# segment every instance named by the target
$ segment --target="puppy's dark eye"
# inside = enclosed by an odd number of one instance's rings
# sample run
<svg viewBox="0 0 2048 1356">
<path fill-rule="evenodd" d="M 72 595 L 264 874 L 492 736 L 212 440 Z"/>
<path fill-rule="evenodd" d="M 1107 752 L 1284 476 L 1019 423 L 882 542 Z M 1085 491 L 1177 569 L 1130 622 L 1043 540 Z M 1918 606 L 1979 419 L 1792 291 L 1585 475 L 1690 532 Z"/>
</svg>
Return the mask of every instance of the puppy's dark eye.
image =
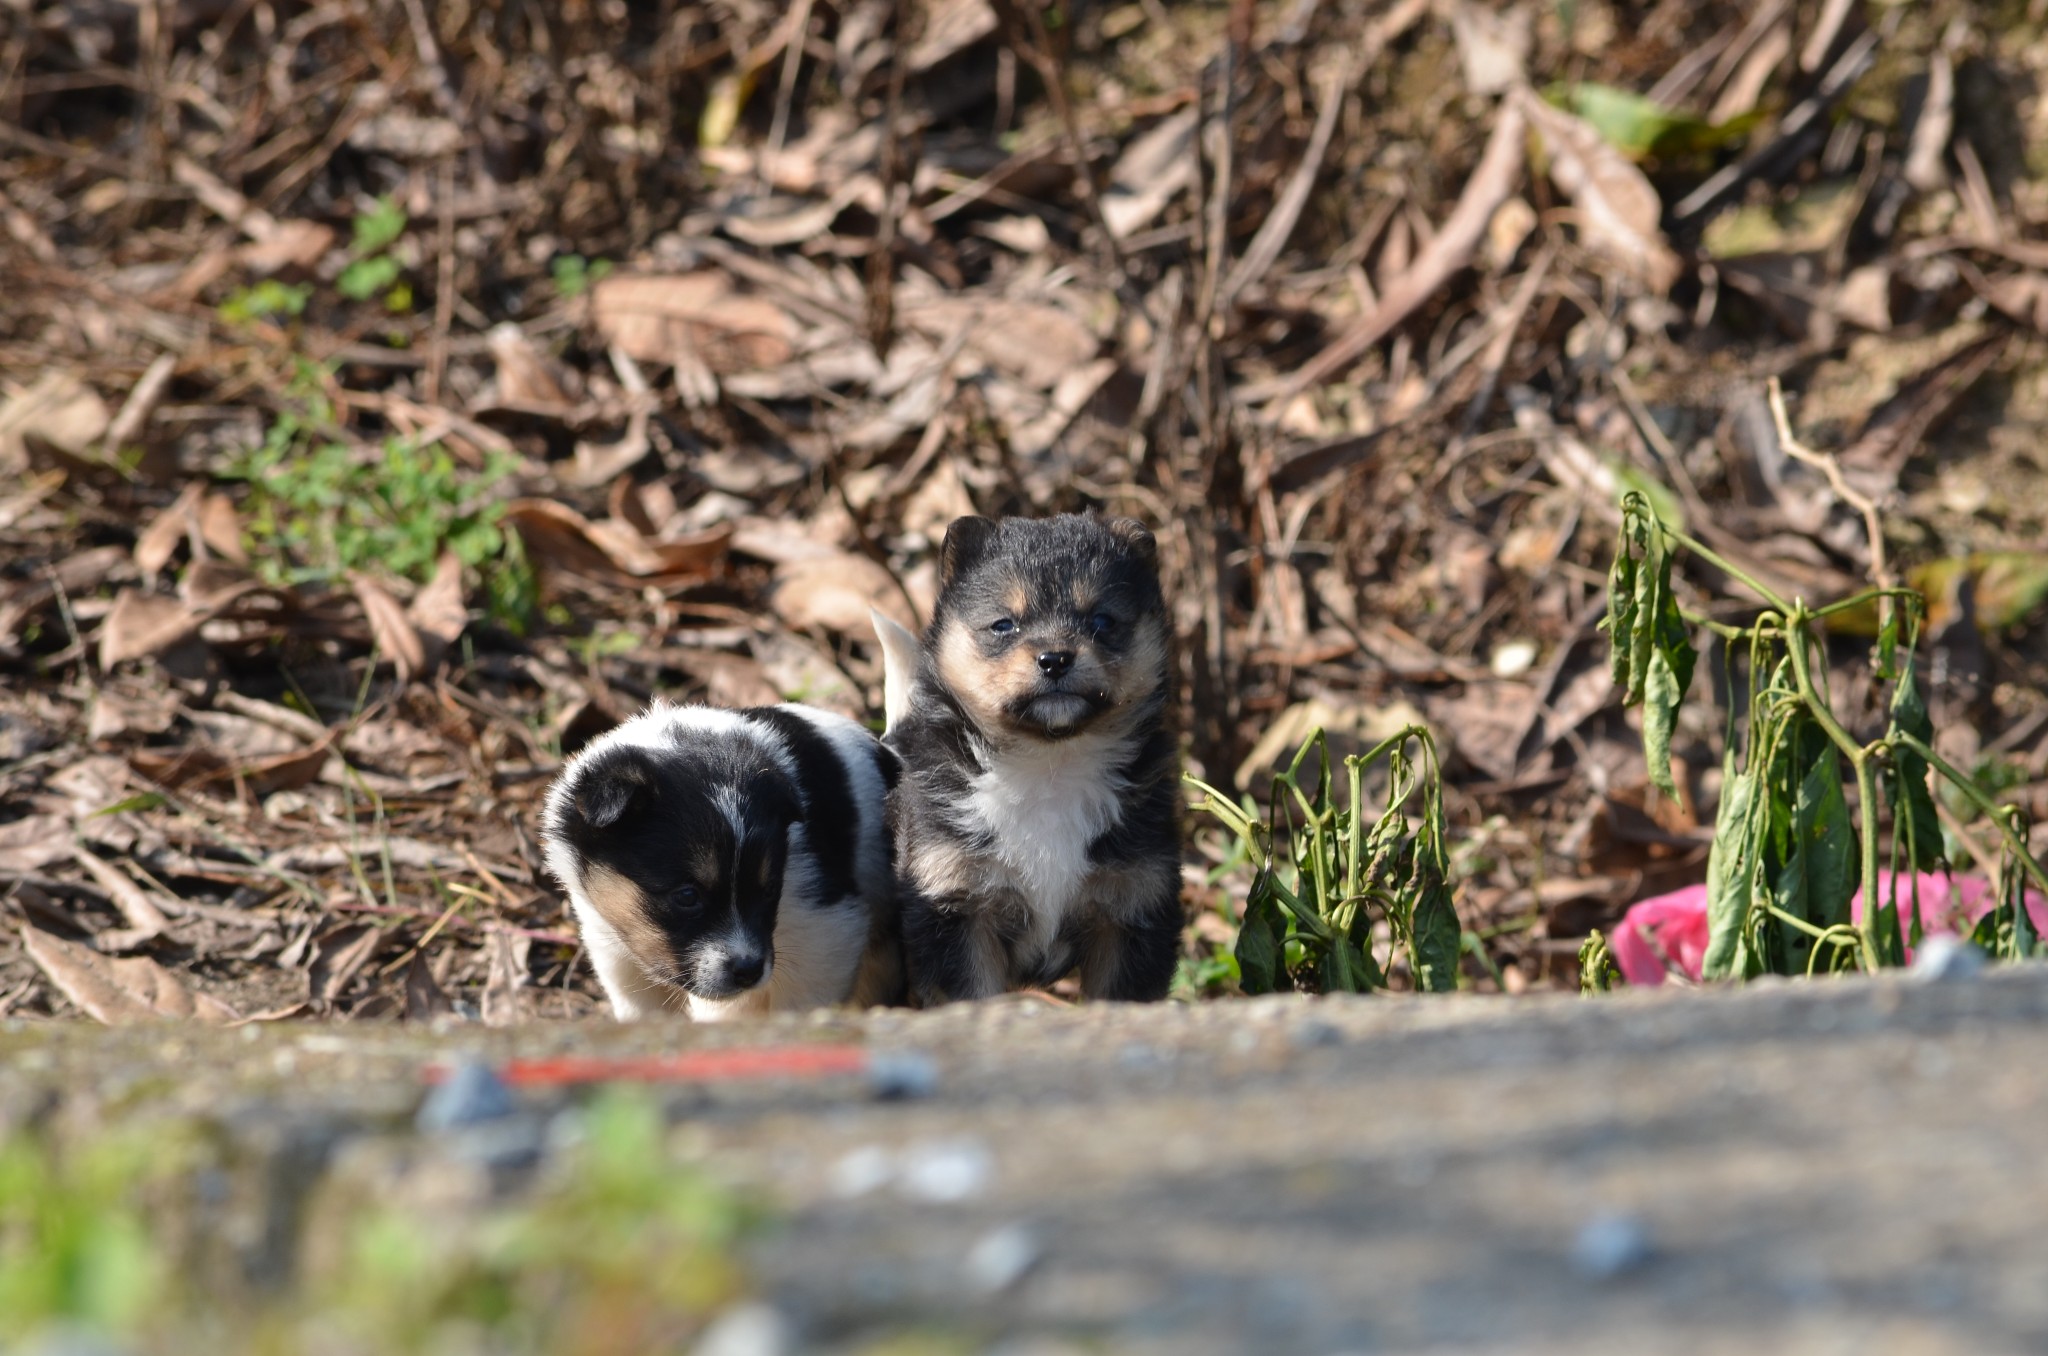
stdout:
<svg viewBox="0 0 2048 1356">
<path fill-rule="evenodd" d="M 1003 618 L 996 621 L 991 625 L 990 629 L 994 634 L 1006 636 L 1013 633 L 1016 629 L 1016 623 L 1011 618 Z"/>
<path fill-rule="evenodd" d="M 701 907 L 701 902 L 697 888 L 693 885 L 685 884 L 669 892 L 667 902 L 671 908 L 684 913 L 696 913 Z"/>
<path fill-rule="evenodd" d="M 1107 634 L 1115 628 L 1115 619 L 1105 612 L 1095 612 L 1088 620 L 1088 627 L 1092 635 L 1099 637 Z"/>
</svg>

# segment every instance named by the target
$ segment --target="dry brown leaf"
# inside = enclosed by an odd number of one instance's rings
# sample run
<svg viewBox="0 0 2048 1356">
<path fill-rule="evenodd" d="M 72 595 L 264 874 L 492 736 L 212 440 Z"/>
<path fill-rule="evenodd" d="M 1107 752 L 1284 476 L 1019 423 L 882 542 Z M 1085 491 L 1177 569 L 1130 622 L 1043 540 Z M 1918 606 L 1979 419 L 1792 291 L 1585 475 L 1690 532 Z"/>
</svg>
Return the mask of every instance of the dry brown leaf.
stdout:
<svg viewBox="0 0 2048 1356">
<path fill-rule="evenodd" d="M 487 980 L 480 1002 L 482 1020 L 489 1026 L 506 1026 L 516 1024 L 524 1014 L 523 990 L 528 980 L 531 939 L 501 926 L 487 933 L 486 951 L 488 956 Z"/>
<path fill-rule="evenodd" d="M 64 817 L 53 814 L 32 814 L 0 825 L 0 871 L 22 874 L 33 873 L 52 863 L 66 860 L 71 854 L 71 825 Z"/>
<path fill-rule="evenodd" d="M 127 588 L 120 591 L 99 632 L 99 664 L 104 671 L 122 662 L 162 652 L 195 633 L 206 617 L 178 598 Z"/>
<path fill-rule="evenodd" d="M 778 305 L 762 297 L 741 293 L 724 273 L 706 271 L 672 276 L 635 275 L 607 277 L 594 286 L 591 295 L 592 322 L 604 339 L 636 360 L 665 366 L 696 360 L 717 374 L 773 367 L 788 361 L 794 352 L 796 326 Z"/>
<path fill-rule="evenodd" d="M 732 537 L 732 527 L 723 524 L 692 535 L 668 541 L 648 541 L 627 522 L 610 520 L 594 524 L 573 509 L 552 500 L 522 499 L 508 503 L 501 518 L 519 531 L 531 555 L 552 565 L 595 577 L 653 578 L 664 582 L 703 577 L 713 572 L 724 556 Z"/>
<path fill-rule="evenodd" d="M 198 525 L 197 510 L 204 492 L 203 482 L 193 481 L 187 484 L 174 501 L 153 519 L 137 538 L 133 553 L 135 562 L 147 582 L 154 582 L 154 578 L 169 562 L 179 543 L 196 530 Z"/>
<path fill-rule="evenodd" d="M 2039 333 L 2048 333 L 2048 276 L 2032 272 L 2021 271 L 1987 277 L 1979 290 L 1984 300 L 1999 311 L 2018 323 L 2029 326 Z"/>
<path fill-rule="evenodd" d="M 259 591 L 266 586 L 244 567 L 225 561 L 203 560 L 193 562 L 179 581 L 179 595 L 192 609 L 209 617 L 227 607 L 241 597 Z"/>
<path fill-rule="evenodd" d="M 127 1025 L 158 1019 L 191 1019 L 215 1025 L 236 1020 L 239 1014 L 225 1004 L 204 994 L 194 995 L 175 975 L 148 957 L 113 959 L 26 924 L 21 931 L 26 953 L 61 992 L 89 1016 L 107 1025 Z"/>
<path fill-rule="evenodd" d="M 426 667 L 432 668 L 461 635 L 468 623 L 468 614 L 464 599 L 462 562 L 453 552 L 444 551 L 438 560 L 434 577 L 415 596 L 407 608 L 407 616 L 424 644 Z"/>
<path fill-rule="evenodd" d="M 1532 14 L 1526 5 L 1517 4 L 1499 13 L 1466 0 L 1454 0 L 1449 16 L 1467 93 L 1479 96 L 1494 96 L 1522 83 L 1526 78 L 1525 68 L 1533 46 Z"/>
<path fill-rule="evenodd" d="M 95 743 L 117 738 L 127 733 L 158 734 L 168 730 L 175 720 L 179 705 L 176 692 L 153 685 L 118 686 L 108 682 L 95 696 L 88 721 L 88 740 Z"/>
<path fill-rule="evenodd" d="M 653 448 L 648 436 L 649 413 L 644 408 L 633 412 L 623 436 L 615 442 L 599 443 L 579 439 L 575 444 L 571 464 L 558 469 L 558 475 L 567 483 L 583 488 L 593 488 L 611 483 L 644 459 Z M 697 402 L 699 406 L 711 403 L 709 399 Z M 717 394 L 713 385 L 712 398 Z"/>
<path fill-rule="evenodd" d="M 1662 202 L 1646 175 L 1586 122 L 1555 107 L 1524 87 L 1516 91 L 1516 101 L 1541 134 L 1549 158 L 1548 175 L 1574 203 L 1581 242 L 1661 296 L 1677 281 L 1682 265 L 1661 234 Z"/>
<path fill-rule="evenodd" d="M 573 404 L 541 353 L 516 324 L 506 321 L 492 328 L 485 338 L 497 370 L 496 391 L 487 404 L 545 415 L 556 415 L 568 412 Z"/>
<path fill-rule="evenodd" d="M 1103 216 L 1113 234 L 1122 240 L 1151 223 L 1194 179 L 1195 166 L 1192 148 L 1201 110 L 1192 106 L 1168 117 L 1132 140 L 1126 147 L 1110 171 L 1109 184 L 1102 199 Z M 1043 232 L 1043 224 L 1036 218 L 1029 218 Z"/>
<path fill-rule="evenodd" d="M 416 951 L 406 969 L 404 1015 L 408 1021 L 427 1021 L 454 1013 L 453 1004 L 437 982 L 424 954 Z"/>
<path fill-rule="evenodd" d="M 18 474 L 29 466 L 28 441 L 31 437 L 74 457 L 85 457 L 106 431 L 112 418 L 104 401 L 75 374 L 53 369 L 24 391 L 0 403 L 0 474 Z"/>
<path fill-rule="evenodd" d="M 997 15 L 988 0 L 935 0 L 924 17 L 917 40 L 907 55 L 907 65 L 912 73 L 922 73 L 976 42 L 993 34 L 997 27 Z"/>
<path fill-rule="evenodd" d="M 1050 390 L 1073 369 L 1094 360 L 1100 344 L 1095 334 L 1071 313 L 1053 304 L 1005 298 L 940 297 L 905 305 L 902 312 L 903 322 L 941 341 L 967 327 L 966 349 L 1040 390 Z"/>
<path fill-rule="evenodd" d="M 242 536 L 242 529 L 237 511 L 227 495 L 219 493 L 205 495 L 198 512 L 198 521 L 201 538 L 208 548 L 239 566 L 247 566 L 248 559 Z"/>
<path fill-rule="evenodd" d="M 850 553 L 794 560 L 778 568 L 770 605 L 778 616 L 793 629 L 804 630 L 815 627 L 864 639 L 871 633 L 870 608 L 877 609 L 913 630 L 918 625 L 901 591 L 887 570 L 872 559 Z"/>
<path fill-rule="evenodd" d="M 384 658 L 391 662 L 400 682 L 408 681 L 425 670 L 425 647 L 420 634 L 410 620 L 404 607 L 380 584 L 360 572 L 351 572 L 348 577 L 351 587 L 362 607 L 372 632 L 373 642 Z"/>
<path fill-rule="evenodd" d="M 122 933 L 118 945 L 110 944 L 110 934 L 102 934 L 100 950 L 130 949 L 164 932 L 169 926 L 168 918 L 149 893 L 128 876 L 81 845 L 74 845 L 73 858 L 108 895 L 129 925 Z"/>
<path fill-rule="evenodd" d="M 336 232 L 325 224 L 299 219 L 290 219 L 276 223 L 267 236 L 245 243 L 236 251 L 235 259 L 248 271 L 259 276 L 273 273 L 285 268 L 312 269 L 335 243 Z"/>
<path fill-rule="evenodd" d="M 308 988 L 310 1001 L 331 1003 L 345 991 L 349 983 L 369 960 L 386 935 L 381 929 L 369 924 L 345 924 L 328 930 L 316 939 L 308 974 Z"/>
</svg>

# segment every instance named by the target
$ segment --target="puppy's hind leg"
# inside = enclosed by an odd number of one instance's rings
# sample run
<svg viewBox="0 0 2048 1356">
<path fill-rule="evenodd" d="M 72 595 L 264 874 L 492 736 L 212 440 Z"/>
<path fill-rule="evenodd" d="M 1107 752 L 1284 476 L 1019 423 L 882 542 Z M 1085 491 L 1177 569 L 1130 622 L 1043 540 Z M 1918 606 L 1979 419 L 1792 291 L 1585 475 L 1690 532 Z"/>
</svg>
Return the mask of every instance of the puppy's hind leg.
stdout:
<svg viewBox="0 0 2048 1356">
<path fill-rule="evenodd" d="M 1123 909 L 1121 918 L 1103 917 L 1084 935 L 1080 959 L 1080 981 L 1083 995 L 1092 1000 L 1157 1001 L 1168 995 L 1178 962 L 1184 918 L 1176 877 L 1147 888 L 1145 899 Z"/>
</svg>

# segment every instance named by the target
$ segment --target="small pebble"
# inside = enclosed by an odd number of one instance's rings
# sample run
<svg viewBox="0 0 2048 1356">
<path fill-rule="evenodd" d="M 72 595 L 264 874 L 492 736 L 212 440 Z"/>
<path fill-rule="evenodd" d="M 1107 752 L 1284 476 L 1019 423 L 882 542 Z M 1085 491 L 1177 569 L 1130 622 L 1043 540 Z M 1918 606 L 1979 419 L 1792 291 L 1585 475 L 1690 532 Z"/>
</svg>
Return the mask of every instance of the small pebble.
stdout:
<svg viewBox="0 0 2048 1356">
<path fill-rule="evenodd" d="M 5 1349 L 19 1352 L 19 1356 L 127 1356 L 131 1349 L 117 1343 L 106 1337 L 81 1328 L 53 1326 L 35 1333 L 23 1347 Z"/>
<path fill-rule="evenodd" d="M 517 1111 L 517 1104 L 509 1088 L 489 1065 L 472 1057 L 458 1062 L 446 1080 L 431 1091 L 420 1108 L 416 1124 L 422 1132 L 437 1133 L 508 1117 Z"/>
<path fill-rule="evenodd" d="M 993 1169 L 993 1157 L 985 1144 L 977 1139 L 958 1139 L 917 1146 L 904 1151 L 898 1171 L 900 1189 L 909 1197 L 935 1203 L 955 1203 L 980 1195 L 986 1188 Z"/>
<path fill-rule="evenodd" d="M 758 1302 L 747 1302 L 729 1308 L 708 1326 L 693 1349 L 694 1356 L 782 1356 L 794 1349 L 794 1337 L 788 1320 L 772 1306 Z"/>
<path fill-rule="evenodd" d="M 1654 1247 L 1647 1225 L 1635 1216 L 1609 1214 L 1593 1217 L 1581 1227 L 1571 1249 L 1570 1260 L 1572 1268 L 1578 1275 L 1595 1280 L 1610 1280 L 1640 1268 L 1653 1257 Z"/>
<path fill-rule="evenodd" d="M 1951 934 L 1939 933 L 1924 938 L 1916 951 L 1908 973 L 1916 980 L 1929 983 L 1967 980 L 1977 977 L 1985 965 L 1985 954 L 1971 941 Z"/>
<path fill-rule="evenodd" d="M 895 1164 L 889 1151 L 878 1146 L 862 1146 L 846 1153 L 835 1164 L 831 1172 L 832 1190 L 841 1198 L 853 1198 L 869 1194 L 886 1185 L 895 1176 Z"/>
<path fill-rule="evenodd" d="M 903 1051 L 880 1051 L 870 1055 L 868 1070 L 869 1084 L 874 1096 L 881 1100 L 910 1100 L 930 1097 L 937 1091 L 939 1079 L 936 1063 L 925 1054 Z"/>
<path fill-rule="evenodd" d="M 1296 1049 L 1308 1049 L 1335 1046 L 1343 1043 L 1343 1034 L 1338 1028 L 1327 1022 L 1312 1019 L 1298 1024 L 1291 1030 L 1289 1039 Z"/>
<path fill-rule="evenodd" d="M 447 1133 L 447 1151 L 457 1159 L 495 1170 L 510 1170 L 532 1166 L 542 1160 L 548 1145 L 548 1123 L 538 1116 L 514 1114 L 459 1127 Z"/>
<path fill-rule="evenodd" d="M 963 1269 L 968 1286 L 984 1296 L 993 1296 L 1009 1289 L 1022 1279 L 1039 1261 L 1043 1251 L 1034 1233 L 1025 1225 L 1012 1223 L 993 1230 L 979 1239 L 966 1256 Z"/>
</svg>

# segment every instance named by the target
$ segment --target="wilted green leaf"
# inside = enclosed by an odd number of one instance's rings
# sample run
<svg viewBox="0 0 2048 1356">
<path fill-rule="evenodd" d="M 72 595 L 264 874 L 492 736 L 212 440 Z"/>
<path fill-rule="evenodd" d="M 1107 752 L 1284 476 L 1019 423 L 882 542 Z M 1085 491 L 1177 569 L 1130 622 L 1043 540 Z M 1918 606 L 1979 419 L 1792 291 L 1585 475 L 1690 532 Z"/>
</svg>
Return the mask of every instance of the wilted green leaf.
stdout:
<svg viewBox="0 0 2048 1356">
<path fill-rule="evenodd" d="M 1755 770 L 1738 772 L 1736 749 L 1732 740 L 1724 761 L 1721 793 L 1707 872 L 1708 944 L 1701 971 L 1705 979 L 1731 978 L 1751 906 L 1754 869 L 1762 846 L 1752 819 L 1757 779 Z"/>
<path fill-rule="evenodd" d="M 1685 689 L 1674 669 L 1672 652 L 1660 647 L 1652 651 L 1643 707 L 1643 740 L 1647 772 L 1653 785 L 1675 801 L 1679 794 L 1671 768 L 1672 755 L 1671 742 Z M 1688 656 L 1692 653 L 1688 647 L 1683 653 Z"/>
<path fill-rule="evenodd" d="M 1418 880 L 1409 909 L 1411 933 L 1411 962 L 1418 990 L 1448 993 L 1456 988 L 1461 939 L 1461 933 L 1450 889 L 1440 873 L 1432 867 L 1418 869 Z"/>
<path fill-rule="evenodd" d="M 1941 827 L 1928 783 L 1928 766 L 1925 759 L 1908 747 L 1896 745 L 1885 775 L 1887 798 L 1893 808 L 1896 832 L 1908 842 L 1907 862 L 1913 871 L 1935 870 L 1943 864 Z M 1892 729 L 1931 744 L 1933 727 L 1910 659 L 1903 667 L 1893 693 L 1890 711 Z"/>
<path fill-rule="evenodd" d="M 1785 743 L 1785 771 L 1796 778 L 1796 790 L 1790 807 L 1788 848 L 1773 888 L 1777 906 L 1787 914 L 1822 929 L 1849 922 L 1851 898 L 1858 882 L 1857 842 L 1844 791 L 1841 765 L 1837 751 L 1817 724 L 1802 713 Z M 1779 956 L 1783 973 L 1804 973 L 1816 939 L 1790 925 L 1781 925 Z"/>
<path fill-rule="evenodd" d="M 1262 888 L 1266 883 L 1263 874 L 1250 893 L 1235 949 L 1243 991 L 1248 994 L 1273 993 L 1281 987 L 1279 981 L 1283 973 L 1282 950 L 1286 930 L 1284 918 L 1269 890 Z"/>
<path fill-rule="evenodd" d="M 1624 704 L 1642 704 L 1645 757 L 1651 783 L 1675 799 L 1678 793 L 1670 769 L 1671 743 L 1678 712 L 1693 675 L 1697 657 L 1671 587 L 1671 559 L 1663 529 L 1641 495 L 1624 496 L 1624 526 L 1616 565 L 1610 573 L 1609 614 L 1603 625 L 1609 631 L 1615 682 L 1624 692 Z"/>
<path fill-rule="evenodd" d="M 1757 119 L 1748 115 L 1716 125 L 1690 114 L 1664 108 L 1641 95 L 1609 85 L 1583 82 L 1546 92 L 1553 102 L 1558 102 L 1596 129 L 1603 139 L 1635 161 L 1655 156 L 1661 158 L 1714 150 L 1744 137 Z"/>
<path fill-rule="evenodd" d="M 1637 574 L 1640 567 L 1625 534 L 1609 571 L 1608 612 L 1598 626 L 1609 635 L 1611 668 L 1614 685 L 1625 692 L 1629 689 L 1632 669 L 1632 649 L 1636 603 Z"/>
</svg>

